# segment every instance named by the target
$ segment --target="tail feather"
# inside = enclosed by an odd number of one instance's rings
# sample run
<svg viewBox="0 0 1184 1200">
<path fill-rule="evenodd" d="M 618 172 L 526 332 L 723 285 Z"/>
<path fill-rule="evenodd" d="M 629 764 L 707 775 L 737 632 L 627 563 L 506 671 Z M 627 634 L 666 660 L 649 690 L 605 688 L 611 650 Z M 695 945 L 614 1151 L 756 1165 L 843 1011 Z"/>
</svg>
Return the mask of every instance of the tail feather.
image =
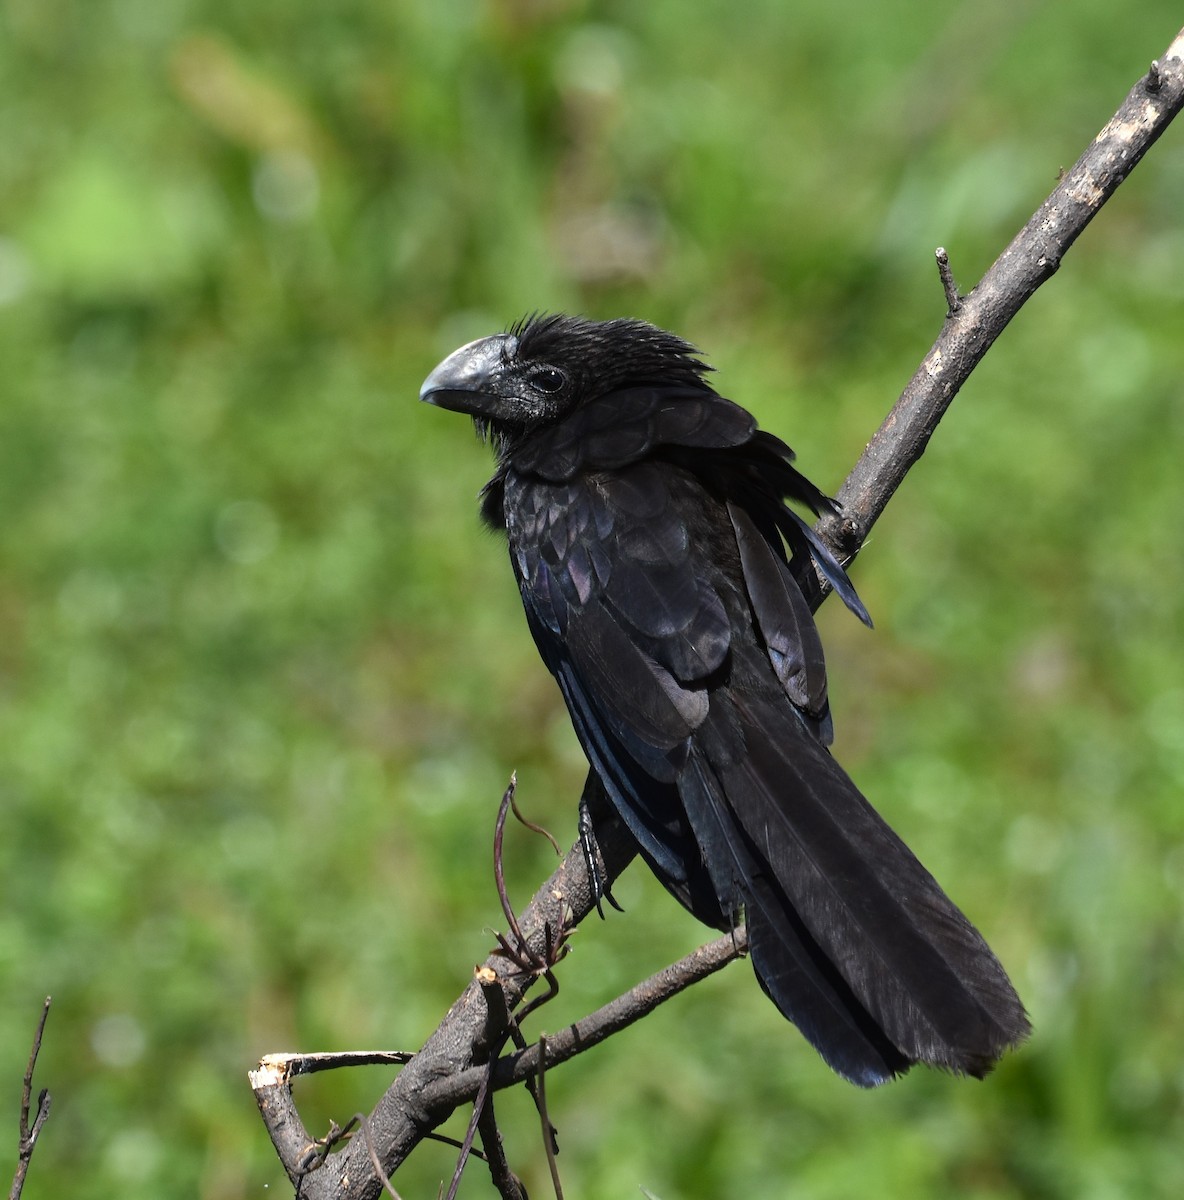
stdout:
<svg viewBox="0 0 1184 1200">
<path fill-rule="evenodd" d="M 740 725 L 746 745 L 744 754 L 721 754 L 717 748 L 733 738 L 703 738 L 678 786 L 724 908 L 745 904 L 754 966 L 765 990 L 837 1071 L 859 1084 L 873 1085 L 919 1061 L 979 1077 L 1028 1032 L 1027 1018 L 1005 972 L 983 939 L 901 840 L 874 811 L 830 755 L 803 731 L 791 730 L 792 754 L 761 731 L 788 728 L 782 713 L 734 700 L 734 709 L 722 719 Z"/>
<path fill-rule="evenodd" d="M 793 1021 L 834 1071 L 863 1086 L 875 1086 L 906 1070 L 910 1063 L 889 1040 L 862 1004 L 775 882 L 721 799 L 723 786 L 703 757 L 696 755 L 681 780 L 680 791 L 724 910 L 735 914 L 745 906 L 751 959 L 761 986 L 787 1018 Z"/>
</svg>

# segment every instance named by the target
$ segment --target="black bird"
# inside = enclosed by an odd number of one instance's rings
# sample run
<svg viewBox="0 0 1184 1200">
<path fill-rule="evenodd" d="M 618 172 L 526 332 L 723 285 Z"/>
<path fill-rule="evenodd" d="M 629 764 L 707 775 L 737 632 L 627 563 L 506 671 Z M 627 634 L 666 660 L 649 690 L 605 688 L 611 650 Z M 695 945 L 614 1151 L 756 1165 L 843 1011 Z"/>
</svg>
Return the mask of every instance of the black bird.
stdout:
<svg viewBox="0 0 1184 1200">
<path fill-rule="evenodd" d="M 983 938 L 856 788 L 828 751 L 831 729 L 822 645 L 794 570 L 813 561 L 854 614 L 871 624 L 842 567 L 785 500 L 797 501 L 816 514 L 837 507 L 792 466 L 793 451 L 707 383 L 707 367 L 690 344 L 645 322 L 547 315 L 461 347 L 437 366 L 422 386 L 421 400 L 470 415 L 497 453 L 497 470 L 483 492 L 483 518 L 505 534 L 531 631 L 545 664 L 557 679 L 591 768 L 586 797 L 603 788 L 659 880 L 698 920 L 725 931 L 746 920 L 752 961 L 762 988 L 837 1073 L 862 1086 L 878 1085 L 920 1062 L 980 1077 L 1030 1029 L 1021 1002 Z"/>
</svg>

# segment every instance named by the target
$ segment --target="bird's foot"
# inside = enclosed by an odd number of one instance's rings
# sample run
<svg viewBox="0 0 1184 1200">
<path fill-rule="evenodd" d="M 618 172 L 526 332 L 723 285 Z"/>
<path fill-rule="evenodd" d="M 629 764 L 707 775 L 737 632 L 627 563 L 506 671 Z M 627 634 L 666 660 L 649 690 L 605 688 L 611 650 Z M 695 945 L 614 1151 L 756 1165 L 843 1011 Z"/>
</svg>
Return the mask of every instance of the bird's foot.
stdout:
<svg viewBox="0 0 1184 1200">
<path fill-rule="evenodd" d="M 578 822 L 578 835 L 588 873 L 591 896 L 598 915 L 604 920 L 603 902 L 607 903 L 618 912 L 625 911 L 613 896 L 600 868 L 601 856 L 595 835 L 592 814 L 585 794 L 580 800 Z"/>
</svg>

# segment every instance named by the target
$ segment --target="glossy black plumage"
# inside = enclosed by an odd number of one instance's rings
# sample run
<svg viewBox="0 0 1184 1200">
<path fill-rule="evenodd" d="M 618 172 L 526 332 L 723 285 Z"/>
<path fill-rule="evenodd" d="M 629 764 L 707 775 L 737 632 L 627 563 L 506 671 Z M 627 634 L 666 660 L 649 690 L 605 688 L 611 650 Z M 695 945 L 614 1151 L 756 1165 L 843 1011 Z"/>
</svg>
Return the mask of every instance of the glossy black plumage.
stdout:
<svg viewBox="0 0 1184 1200">
<path fill-rule="evenodd" d="M 484 492 L 484 518 L 506 534 L 530 629 L 544 661 L 558 681 L 591 768 L 659 879 L 699 920 L 725 930 L 745 916 L 755 971 L 766 992 L 840 1074 L 865 1087 L 880 1083 L 918 1061 L 980 1076 L 1028 1031 L 1022 1004 L 984 941 L 828 753 L 831 727 L 821 640 L 789 562 L 810 556 L 861 620 L 868 617 L 845 573 L 786 499 L 820 512 L 833 504 L 792 466 L 792 451 L 705 382 L 706 369 L 686 342 L 644 323 L 549 316 L 461 348 L 439 365 L 423 386 L 422 399 L 469 414 L 497 451 L 498 469 Z"/>
</svg>

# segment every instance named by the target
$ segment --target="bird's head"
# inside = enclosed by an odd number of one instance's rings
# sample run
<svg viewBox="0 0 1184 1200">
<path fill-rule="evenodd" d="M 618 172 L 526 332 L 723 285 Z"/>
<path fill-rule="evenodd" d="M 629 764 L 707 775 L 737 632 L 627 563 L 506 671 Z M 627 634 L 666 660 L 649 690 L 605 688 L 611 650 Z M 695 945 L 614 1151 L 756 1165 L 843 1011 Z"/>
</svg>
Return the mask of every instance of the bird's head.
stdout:
<svg viewBox="0 0 1184 1200">
<path fill-rule="evenodd" d="M 600 322 L 558 314 L 527 317 L 505 332 L 466 344 L 445 358 L 428 376 L 419 393 L 422 401 L 471 415 L 479 432 L 503 447 L 568 415 L 577 408 L 608 393 L 625 388 L 650 386 L 707 389 L 702 377 L 709 368 L 697 358 L 695 348 L 678 337 L 639 320 L 622 319 Z"/>
</svg>

